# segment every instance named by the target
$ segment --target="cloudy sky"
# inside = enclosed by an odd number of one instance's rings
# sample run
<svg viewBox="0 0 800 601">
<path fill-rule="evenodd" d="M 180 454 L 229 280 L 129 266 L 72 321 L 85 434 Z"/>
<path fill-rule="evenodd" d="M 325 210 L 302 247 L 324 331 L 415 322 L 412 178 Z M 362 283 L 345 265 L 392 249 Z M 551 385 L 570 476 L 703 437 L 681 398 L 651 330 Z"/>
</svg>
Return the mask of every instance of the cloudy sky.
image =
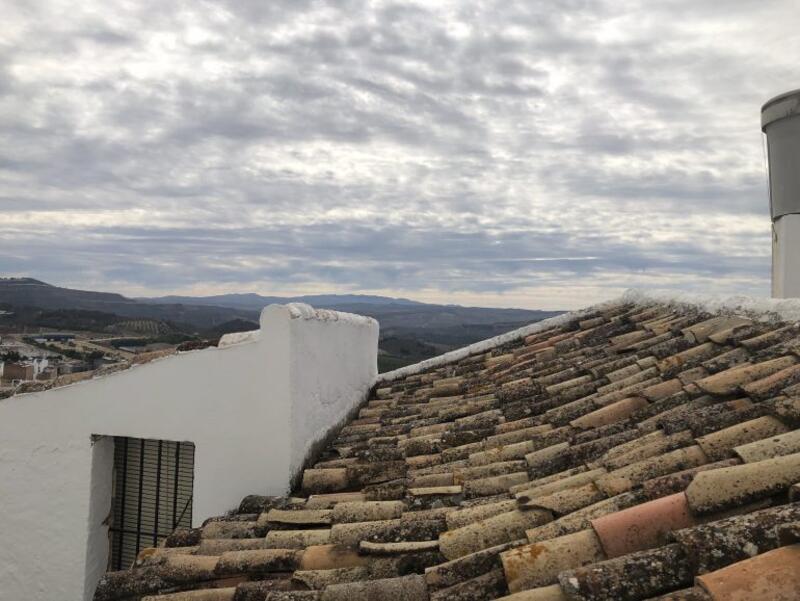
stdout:
<svg viewBox="0 0 800 601">
<path fill-rule="evenodd" d="M 614 296 L 629 287 L 677 288 L 716 293 L 768 294 L 770 235 L 759 108 L 769 97 L 800 85 L 797 0 L 531 0 L 390 2 L 374 1 L 251 0 L 166 2 L 153 0 L 0 0 L 0 274 L 33 276 L 56 284 L 132 294 L 255 292 L 274 294 L 366 291 L 440 302 L 538 308 L 573 308 Z"/>
</svg>

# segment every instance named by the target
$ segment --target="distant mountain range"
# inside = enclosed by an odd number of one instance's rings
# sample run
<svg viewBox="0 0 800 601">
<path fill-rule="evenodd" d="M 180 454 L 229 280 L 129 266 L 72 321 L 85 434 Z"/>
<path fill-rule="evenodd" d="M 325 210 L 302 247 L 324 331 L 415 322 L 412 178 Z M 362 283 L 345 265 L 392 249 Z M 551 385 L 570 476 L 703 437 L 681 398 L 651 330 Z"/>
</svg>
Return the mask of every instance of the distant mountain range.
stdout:
<svg viewBox="0 0 800 601">
<path fill-rule="evenodd" d="M 162 304 L 186 304 L 210 306 L 220 306 L 244 309 L 258 310 L 270 304 L 283 304 L 291 302 L 302 302 L 317 307 L 323 307 L 355 304 L 394 305 L 407 305 L 416 306 L 425 304 L 408 299 L 369 295 L 312 295 L 292 297 L 265 296 L 254 293 L 239 293 L 197 297 L 172 295 L 160 297 L 143 297 L 135 299 L 142 302 Z"/>
<path fill-rule="evenodd" d="M 250 293 L 196 297 L 184 296 L 168 296 L 152 298 L 129 298 L 118 294 L 61 288 L 32 278 L 0 278 L 0 309 L 24 309 L 30 324 L 32 308 L 44 311 L 64 310 L 76 311 L 76 322 L 84 323 L 86 315 L 79 312 L 92 312 L 92 321 L 107 323 L 136 319 L 151 319 L 169 323 L 171 328 L 203 336 L 214 336 L 222 333 L 256 327 L 261 308 L 273 303 L 304 302 L 318 308 L 332 309 L 372 316 L 380 322 L 381 332 L 382 367 L 389 368 L 417 361 L 439 353 L 502 333 L 529 323 L 557 315 L 563 312 L 516 309 L 505 309 L 429 304 L 406 299 L 371 295 L 316 295 L 293 297 L 266 296 Z M 65 321 L 62 311 L 58 323 Z M 98 318 L 98 312 L 106 315 L 104 319 Z"/>
<path fill-rule="evenodd" d="M 129 318 L 165 320 L 174 322 L 195 328 L 212 327 L 236 318 L 257 319 L 257 312 L 231 309 L 232 308 L 185 304 L 152 304 L 125 297 L 119 294 L 71 289 L 54 286 L 32 278 L 0 278 L 0 302 L 19 307 L 34 307 L 51 310 L 66 309 L 103 312 Z"/>
</svg>

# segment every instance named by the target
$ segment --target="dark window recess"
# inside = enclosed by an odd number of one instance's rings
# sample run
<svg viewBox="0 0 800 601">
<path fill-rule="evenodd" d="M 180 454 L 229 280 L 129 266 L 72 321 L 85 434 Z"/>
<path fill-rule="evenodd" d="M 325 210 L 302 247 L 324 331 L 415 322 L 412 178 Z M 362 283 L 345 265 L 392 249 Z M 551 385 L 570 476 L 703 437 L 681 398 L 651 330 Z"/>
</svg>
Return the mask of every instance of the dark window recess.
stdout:
<svg viewBox="0 0 800 601">
<path fill-rule="evenodd" d="M 156 546 L 179 526 L 191 527 L 192 513 L 194 453 L 195 448 L 193 443 L 118 437 L 114 438 L 114 459 L 112 520 L 110 525 L 111 551 L 109 561 L 109 570 L 127 569 L 132 566 L 140 550 Z"/>
</svg>

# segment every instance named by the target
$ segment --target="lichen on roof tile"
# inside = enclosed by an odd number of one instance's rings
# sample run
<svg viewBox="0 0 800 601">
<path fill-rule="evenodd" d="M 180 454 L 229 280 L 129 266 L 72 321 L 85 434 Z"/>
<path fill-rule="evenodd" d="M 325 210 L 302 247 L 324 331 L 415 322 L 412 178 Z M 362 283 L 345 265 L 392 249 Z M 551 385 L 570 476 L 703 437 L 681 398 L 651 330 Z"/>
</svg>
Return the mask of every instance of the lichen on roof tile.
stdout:
<svg viewBox="0 0 800 601">
<path fill-rule="evenodd" d="M 413 601 L 501 599 L 509 601 L 639 600 L 709 601 L 721 585 L 717 571 L 749 561 L 771 563 L 775 553 L 792 557 L 800 507 L 790 491 L 800 480 L 800 385 L 794 308 L 762 317 L 759 305 L 708 304 L 637 295 L 557 318 L 381 377 L 369 399 L 305 470 L 293 498 L 246 497 L 236 513 L 209 521 L 203 528 L 177 531 L 162 548 L 143 552 L 135 567 L 105 575 L 94 597 L 98 601 L 198 601 L 371 599 Z M 751 590 L 781 591 L 779 585 L 758 577 Z"/>
</svg>

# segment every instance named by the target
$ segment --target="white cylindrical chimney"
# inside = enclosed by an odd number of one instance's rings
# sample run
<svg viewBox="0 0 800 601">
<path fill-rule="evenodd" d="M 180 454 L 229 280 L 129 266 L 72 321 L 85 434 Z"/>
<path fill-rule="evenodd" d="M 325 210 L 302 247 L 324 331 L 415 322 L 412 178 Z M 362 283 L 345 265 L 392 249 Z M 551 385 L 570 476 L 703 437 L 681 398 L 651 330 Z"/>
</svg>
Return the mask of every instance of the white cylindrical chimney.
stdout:
<svg viewBox="0 0 800 601">
<path fill-rule="evenodd" d="M 766 134 L 773 241 L 772 270 L 772 296 L 778 298 L 800 297 L 800 89 L 773 98 L 762 107 L 762 131 Z"/>
</svg>

